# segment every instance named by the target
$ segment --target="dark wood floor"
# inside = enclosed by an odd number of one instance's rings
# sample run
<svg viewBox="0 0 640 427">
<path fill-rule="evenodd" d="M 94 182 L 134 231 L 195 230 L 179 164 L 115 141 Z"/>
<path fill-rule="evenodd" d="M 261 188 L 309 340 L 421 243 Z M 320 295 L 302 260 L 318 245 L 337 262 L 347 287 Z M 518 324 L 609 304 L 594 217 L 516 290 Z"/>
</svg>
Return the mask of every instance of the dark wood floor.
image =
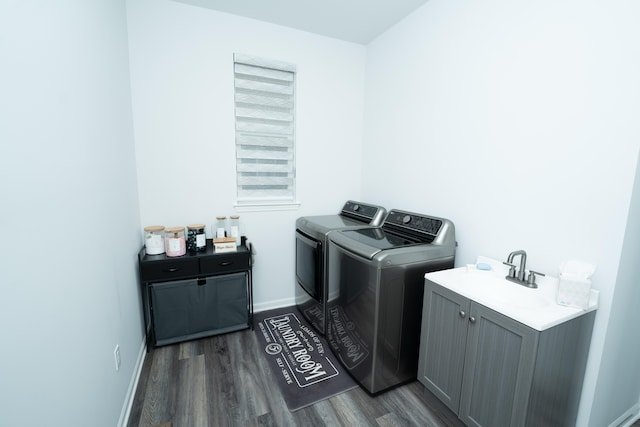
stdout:
<svg viewBox="0 0 640 427">
<path fill-rule="evenodd" d="M 416 381 L 374 397 L 357 388 L 292 413 L 288 410 L 272 373 L 263 356 L 254 332 L 248 330 L 159 348 L 147 354 L 137 388 L 128 427 L 270 426 L 463 426 L 431 395 L 426 393 L 424 387 Z"/>
</svg>

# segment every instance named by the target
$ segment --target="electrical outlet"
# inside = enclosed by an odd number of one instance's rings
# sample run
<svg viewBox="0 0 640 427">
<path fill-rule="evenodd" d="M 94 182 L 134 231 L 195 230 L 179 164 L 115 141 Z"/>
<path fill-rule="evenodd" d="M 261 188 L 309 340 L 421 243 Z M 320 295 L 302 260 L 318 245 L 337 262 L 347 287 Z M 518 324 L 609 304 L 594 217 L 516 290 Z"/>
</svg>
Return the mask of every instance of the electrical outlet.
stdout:
<svg viewBox="0 0 640 427">
<path fill-rule="evenodd" d="M 115 367 L 116 371 L 118 371 L 121 363 L 121 359 L 119 345 L 116 345 L 115 349 L 114 350 L 114 355 Z"/>
</svg>

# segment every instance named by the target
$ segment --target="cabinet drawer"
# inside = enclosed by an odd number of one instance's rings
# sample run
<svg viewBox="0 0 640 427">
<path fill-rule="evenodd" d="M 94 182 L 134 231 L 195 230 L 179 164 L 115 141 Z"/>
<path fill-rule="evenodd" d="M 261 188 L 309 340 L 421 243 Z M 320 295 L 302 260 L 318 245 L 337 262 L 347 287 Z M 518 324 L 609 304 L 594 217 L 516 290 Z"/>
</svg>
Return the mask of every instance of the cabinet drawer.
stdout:
<svg viewBox="0 0 640 427">
<path fill-rule="evenodd" d="M 209 258 L 200 258 L 200 274 L 220 274 L 247 270 L 249 267 L 249 253 L 232 253 L 228 255 L 220 255 Z"/>
<path fill-rule="evenodd" d="M 154 262 L 142 263 L 141 268 L 142 280 L 147 281 L 159 281 L 170 280 L 198 275 L 198 259 L 182 258 L 184 259 L 168 260 Z"/>
</svg>

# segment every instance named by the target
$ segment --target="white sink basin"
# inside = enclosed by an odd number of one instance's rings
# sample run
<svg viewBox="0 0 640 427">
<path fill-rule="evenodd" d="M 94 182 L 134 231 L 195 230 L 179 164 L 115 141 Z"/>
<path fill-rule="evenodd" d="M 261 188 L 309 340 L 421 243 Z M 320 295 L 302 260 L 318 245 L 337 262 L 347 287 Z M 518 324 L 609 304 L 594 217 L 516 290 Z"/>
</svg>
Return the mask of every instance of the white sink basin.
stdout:
<svg viewBox="0 0 640 427">
<path fill-rule="evenodd" d="M 531 288 L 509 281 L 504 278 L 506 271 L 498 266 L 502 263 L 495 262 L 493 270 L 485 271 L 467 267 L 444 270 L 426 274 L 425 278 L 449 289 L 471 300 L 486 306 L 498 312 L 535 329 L 541 331 L 596 309 L 598 305 L 598 291 L 592 290 L 592 297 L 587 310 L 564 306 L 556 304 L 556 296 L 558 285 L 558 279 L 551 277 L 537 277 L 538 288 Z"/>
<path fill-rule="evenodd" d="M 531 288 L 506 280 L 501 274 L 483 270 L 469 271 L 463 270 L 465 274 L 465 284 L 481 292 L 487 297 L 501 303 L 527 309 L 531 309 L 540 308 L 555 304 L 555 301 L 543 292 L 536 288 Z"/>
<path fill-rule="evenodd" d="M 547 298 L 535 292 L 535 289 L 526 288 L 516 284 L 520 288 L 510 287 L 498 291 L 492 296 L 501 303 L 511 305 L 515 307 L 529 309 L 537 309 L 548 306 L 554 303 Z M 506 284 L 513 283 L 505 280 Z"/>
</svg>

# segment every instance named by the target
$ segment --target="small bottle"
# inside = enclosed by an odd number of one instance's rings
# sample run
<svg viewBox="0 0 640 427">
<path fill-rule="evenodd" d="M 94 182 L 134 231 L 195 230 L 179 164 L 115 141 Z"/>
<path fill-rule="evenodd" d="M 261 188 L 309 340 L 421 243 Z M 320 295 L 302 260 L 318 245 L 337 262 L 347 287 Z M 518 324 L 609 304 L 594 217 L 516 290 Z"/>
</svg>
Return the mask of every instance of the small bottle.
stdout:
<svg viewBox="0 0 640 427">
<path fill-rule="evenodd" d="M 217 216 L 216 219 L 216 230 L 215 237 L 218 238 L 222 238 L 226 237 L 226 216 Z"/>
<path fill-rule="evenodd" d="M 187 226 L 187 250 L 190 252 L 201 252 L 206 250 L 205 224 L 194 224 Z"/>
<path fill-rule="evenodd" d="M 241 239 L 239 215 L 234 215 L 230 216 L 230 237 L 234 237 L 236 239 L 236 243 L 239 247 L 241 243 Z"/>
<path fill-rule="evenodd" d="M 181 256 L 186 254 L 186 249 L 185 232 L 183 227 L 174 227 L 165 229 L 165 242 L 166 256 L 170 257 L 174 257 Z"/>
<path fill-rule="evenodd" d="M 148 226 L 144 228 L 145 236 L 145 250 L 148 255 L 154 255 L 163 254 L 165 251 L 165 226 Z"/>
</svg>

